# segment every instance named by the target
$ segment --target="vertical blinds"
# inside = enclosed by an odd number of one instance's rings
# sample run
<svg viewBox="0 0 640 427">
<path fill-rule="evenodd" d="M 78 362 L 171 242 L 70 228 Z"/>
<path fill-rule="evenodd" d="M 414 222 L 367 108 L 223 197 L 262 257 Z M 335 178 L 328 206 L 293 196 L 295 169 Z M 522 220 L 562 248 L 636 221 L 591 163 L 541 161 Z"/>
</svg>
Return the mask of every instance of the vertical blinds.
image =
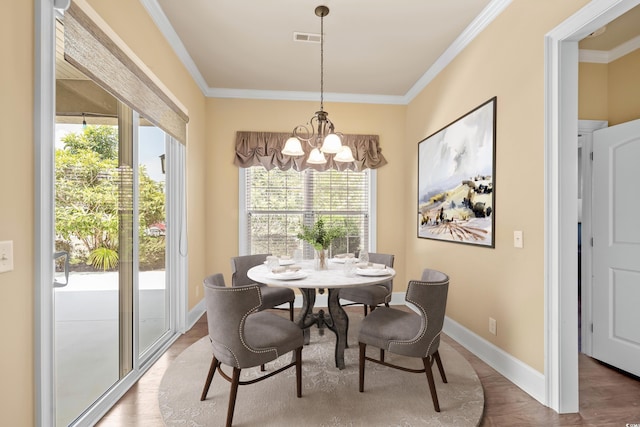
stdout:
<svg viewBox="0 0 640 427">
<path fill-rule="evenodd" d="M 64 16 L 65 59 L 121 101 L 182 143 L 186 145 L 186 125 L 189 119 L 187 115 L 127 54 L 73 2 Z"/>
<path fill-rule="evenodd" d="M 321 216 L 328 226 L 340 226 L 345 227 L 348 236 L 336 240 L 330 249 L 330 254 L 353 252 L 368 247 L 369 225 L 369 198 L 370 186 L 369 171 L 339 171 L 333 170 L 321 172 L 310 169 L 300 172 L 292 170 L 283 171 L 278 169 L 267 170 L 262 167 L 245 168 L 247 236 L 250 253 L 271 253 L 275 255 L 292 255 L 294 249 L 302 247 L 296 236 L 301 229 L 302 224 L 310 226 Z M 304 244 L 305 258 L 312 257 L 313 249 Z"/>
</svg>

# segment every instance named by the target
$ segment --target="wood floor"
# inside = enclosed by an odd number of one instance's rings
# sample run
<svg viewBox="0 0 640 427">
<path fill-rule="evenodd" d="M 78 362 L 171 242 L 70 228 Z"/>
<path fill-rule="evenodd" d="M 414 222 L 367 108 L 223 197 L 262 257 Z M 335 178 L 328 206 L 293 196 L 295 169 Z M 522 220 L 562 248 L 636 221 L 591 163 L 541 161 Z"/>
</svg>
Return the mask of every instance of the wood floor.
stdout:
<svg viewBox="0 0 640 427">
<path fill-rule="evenodd" d="M 560 415 L 542 405 L 450 338 L 445 336 L 443 340 L 451 345 L 465 357 L 475 369 L 483 385 L 485 396 L 485 412 L 480 427 L 509 426 L 572 426 L 623 427 L 637 424 L 640 427 L 640 381 L 622 374 L 580 354 L 579 358 L 580 374 L 579 382 L 580 392 L 580 413 Z M 207 334 L 206 316 L 202 317 L 192 329 L 177 340 L 172 346 L 105 416 L 97 425 L 101 427 L 120 426 L 129 426 L 162 427 L 163 423 L 158 404 L 157 393 L 164 372 L 175 358 L 186 348 Z M 357 309 L 351 306 L 347 311 Z"/>
</svg>

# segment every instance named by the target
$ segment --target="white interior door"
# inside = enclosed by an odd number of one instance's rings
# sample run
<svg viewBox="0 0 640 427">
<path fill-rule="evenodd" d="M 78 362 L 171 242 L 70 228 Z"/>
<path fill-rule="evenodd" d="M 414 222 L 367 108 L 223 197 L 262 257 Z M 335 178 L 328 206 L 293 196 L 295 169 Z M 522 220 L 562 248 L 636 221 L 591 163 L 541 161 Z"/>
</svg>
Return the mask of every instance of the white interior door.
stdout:
<svg viewBox="0 0 640 427">
<path fill-rule="evenodd" d="M 635 375 L 640 375 L 640 228 L 638 217 L 640 210 L 640 200 L 637 179 L 640 156 L 640 119 L 594 132 L 593 189 L 593 235 L 594 239 L 593 262 L 593 357 Z"/>
</svg>

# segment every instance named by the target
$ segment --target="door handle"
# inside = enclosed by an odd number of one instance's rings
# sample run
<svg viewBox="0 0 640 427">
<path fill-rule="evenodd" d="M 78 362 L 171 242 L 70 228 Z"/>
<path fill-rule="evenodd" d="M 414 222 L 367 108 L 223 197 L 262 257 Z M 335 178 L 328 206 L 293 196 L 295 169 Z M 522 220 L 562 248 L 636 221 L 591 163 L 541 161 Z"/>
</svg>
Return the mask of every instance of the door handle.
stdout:
<svg viewBox="0 0 640 427">
<path fill-rule="evenodd" d="M 63 256 L 65 259 L 64 266 L 65 282 L 63 283 L 58 281 L 54 279 L 53 287 L 56 288 L 67 286 L 69 282 L 69 253 L 66 251 L 58 251 L 60 252 L 55 252 L 53 256 L 54 262 Z"/>
</svg>

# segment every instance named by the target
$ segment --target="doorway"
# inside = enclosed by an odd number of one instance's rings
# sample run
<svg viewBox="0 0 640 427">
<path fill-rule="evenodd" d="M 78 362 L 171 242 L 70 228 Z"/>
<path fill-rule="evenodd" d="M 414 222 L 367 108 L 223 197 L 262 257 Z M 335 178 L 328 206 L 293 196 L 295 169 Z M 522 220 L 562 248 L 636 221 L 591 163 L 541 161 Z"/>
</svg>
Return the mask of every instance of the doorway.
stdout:
<svg viewBox="0 0 640 427">
<path fill-rule="evenodd" d="M 577 307 L 577 252 L 575 247 L 577 240 L 577 198 L 560 196 L 564 194 L 577 194 L 577 116 L 578 41 L 595 31 L 640 3 L 638 0 L 601 0 L 591 2 L 549 33 L 545 40 L 545 71 L 546 75 L 545 124 L 546 131 L 545 144 L 546 215 L 545 250 L 545 306 L 546 314 L 545 377 L 547 393 L 547 405 L 561 413 L 579 412 L 578 390 Z"/>
</svg>

